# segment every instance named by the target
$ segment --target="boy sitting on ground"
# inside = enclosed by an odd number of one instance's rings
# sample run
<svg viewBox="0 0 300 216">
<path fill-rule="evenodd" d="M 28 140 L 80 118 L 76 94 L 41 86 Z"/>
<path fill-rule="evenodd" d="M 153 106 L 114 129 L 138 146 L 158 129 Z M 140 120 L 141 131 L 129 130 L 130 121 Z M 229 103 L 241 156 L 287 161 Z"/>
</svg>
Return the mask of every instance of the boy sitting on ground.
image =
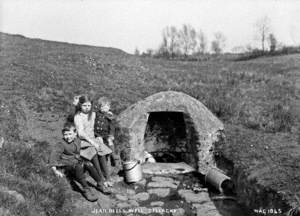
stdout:
<svg viewBox="0 0 300 216">
<path fill-rule="evenodd" d="M 82 188 L 82 193 L 85 198 L 90 201 L 95 201 L 98 199 L 96 195 L 92 193 L 91 189 L 89 187 L 84 174 L 85 170 L 87 170 L 95 181 L 97 182 L 97 186 L 101 184 L 101 179 L 99 175 L 93 165 L 88 161 L 84 159 L 80 156 L 80 139 L 77 138 L 77 134 L 74 123 L 67 122 L 64 126 L 62 130 L 63 142 L 59 143 L 55 147 L 51 153 L 50 162 L 51 168 L 56 176 L 61 177 L 65 174 L 69 176 L 71 175 L 77 182 L 81 184 Z M 61 171 L 63 169 L 64 173 Z"/>
</svg>

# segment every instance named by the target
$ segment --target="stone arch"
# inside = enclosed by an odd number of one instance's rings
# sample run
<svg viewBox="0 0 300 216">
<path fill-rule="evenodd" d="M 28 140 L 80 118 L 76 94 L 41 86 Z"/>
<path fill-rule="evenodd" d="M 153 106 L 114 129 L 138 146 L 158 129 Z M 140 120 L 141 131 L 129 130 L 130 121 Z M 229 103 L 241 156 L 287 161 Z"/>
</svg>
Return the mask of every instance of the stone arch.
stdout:
<svg viewBox="0 0 300 216">
<path fill-rule="evenodd" d="M 139 160 L 143 158 L 145 149 L 144 142 L 144 136 L 149 115 L 152 112 L 182 112 L 184 115 L 184 120 L 187 125 L 194 130 L 191 147 L 193 149 L 192 154 L 196 161 L 194 164 L 190 164 L 200 172 L 204 174 L 207 172 L 210 167 L 215 166 L 215 163 L 213 153 L 214 143 L 218 141 L 219 137 L 224 129 L 223 123 L 204 106 L 201 102 L 190 96 L 181 92 L 169 91 L 165 91 L 154 94 L 130 106 L 119 115 L 116 120 L 117 124 L 116 131 L 116 142 L 120 144 L 120 150 L 128 150 L 130 155 L 130 159 L 134 159 Z"/>
</svg>

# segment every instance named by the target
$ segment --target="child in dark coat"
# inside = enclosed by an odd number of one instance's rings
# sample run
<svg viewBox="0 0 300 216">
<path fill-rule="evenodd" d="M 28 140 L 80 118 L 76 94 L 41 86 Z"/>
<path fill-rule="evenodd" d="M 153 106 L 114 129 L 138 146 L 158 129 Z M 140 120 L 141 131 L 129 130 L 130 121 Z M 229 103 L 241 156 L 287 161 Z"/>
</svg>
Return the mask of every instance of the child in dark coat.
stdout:
<svg viewBox="0 0 300 216">
<path fill-rule="evenodd" d="M 96 137 L 101 137 L 103 140 L 104 144 L 106 144 L 112 151 L 112 153 L 108 155 L 108 157 L 111 161 L 111 165 L 115 167 L 117 159 L 115 152 L 115 148 L 113 140 L 114 140 L 114 129 L 115 131 L 114 124 L 114 115 L 110 110 L 111 106 L 111 102 L 108 98 L 104 97 L 100 97 L 97 102 L 97 104 L 95 108 L 96 111 L 96 115 L 94 127 L 94 132 Z"/>
<path fill-rule="evenodd" d="M 64 126 L 62 131 L 63 137 L 63 142 L 59 143 L 53 149 L 50 156 L 50 164 L 51 168 L 56 176 L 62 177 L 66 174 L 71 174 L 77 182 L 81 184 L 82 188 L 82 193 L 85 198 L 90 201 L 95 201 L 98 199 L 96 195 L 92 193 L 92 192 L 87 183 L 84 173 L 87 170 L 95 181 L 97 182 L 97 189 L 102 190 L 101 186 L 103 181 L 103 177 L 99 176 L 98 172 L 94 167 L 92 163 L 84 159 L 80 155 L 81 141 L 77 138 L 77 134 L 74 123 L 67 122 Z M 64 174 L 62 171 L 60 170 L 64 170 Z"/>
</svg>

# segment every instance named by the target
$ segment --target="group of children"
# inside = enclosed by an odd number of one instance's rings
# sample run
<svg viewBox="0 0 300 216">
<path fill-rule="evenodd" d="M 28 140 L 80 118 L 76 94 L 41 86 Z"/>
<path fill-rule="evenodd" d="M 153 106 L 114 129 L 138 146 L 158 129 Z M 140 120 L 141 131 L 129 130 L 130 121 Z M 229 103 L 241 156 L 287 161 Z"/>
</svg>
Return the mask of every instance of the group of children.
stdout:
<svg viewBox="0 0 300 216">
<path fill-rule="evenodd" d="M 96 201 L 97 197 L 90 189 L 87 183 L 84 173 L 88 171 L 92 178 L 97 182 L 96 189 L 105 194 L 110 194 L 111 192 L 112 183 L 110 177 L 110 171 L 107 162 L 110 160 L 111 165 L 115 167 L 117 158 L 114 149 L 114 134 L 113 119 L 114 117 L 110 109 L 111 102 L 108 98 L 104 97 L 99 98 L 96 104 L 93 104 L 93 100 L 87 95 L 74 97 L 75 112 L 73 120 L 66 122 L 62 130 L 63 141 L 54 147 L 50 157 L 50 166 L 56 176 L 63 177 L 64 175 L 71 176 L 82 186 L 82 193 L 85 198 L 90 201 Z"/>
</svg>

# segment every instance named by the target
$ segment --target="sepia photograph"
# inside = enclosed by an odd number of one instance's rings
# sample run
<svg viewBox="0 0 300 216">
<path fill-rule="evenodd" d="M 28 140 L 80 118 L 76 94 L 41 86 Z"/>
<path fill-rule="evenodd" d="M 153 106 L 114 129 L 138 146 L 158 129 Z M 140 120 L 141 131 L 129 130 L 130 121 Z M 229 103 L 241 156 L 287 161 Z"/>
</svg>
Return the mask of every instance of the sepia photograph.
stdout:
<svg viewBox="0 0 300 216">
<path fill-rule="evenodd" d="M 144 216 L 300 216 L 300 1 L 293 0 L 55 0 L 0 0 L 0 216 Z"/>
</svg>

